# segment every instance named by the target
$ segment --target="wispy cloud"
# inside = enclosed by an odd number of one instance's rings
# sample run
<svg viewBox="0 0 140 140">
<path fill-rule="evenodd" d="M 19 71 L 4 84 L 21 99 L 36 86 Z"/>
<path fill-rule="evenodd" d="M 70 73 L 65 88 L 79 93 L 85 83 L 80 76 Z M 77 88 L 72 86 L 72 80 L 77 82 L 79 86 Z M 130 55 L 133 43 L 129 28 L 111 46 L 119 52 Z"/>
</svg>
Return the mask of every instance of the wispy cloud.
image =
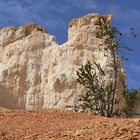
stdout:
<svg viewBox="0 0 140 140">
<path fill-rule="evenodd" d="M 50 34 L 55 34 L 60 41 L 58 42 L 64 42 L 66 39 L 66 31 L 68 22 L 72 19 L 72 18 L 81 16 L 88 13 L 96 12 L 105 14 L 110 13 L 114 13 L 114 20 L 115 25 L 119 25 L 119 29 L 125 30 L 131 27 L 134 27 L 140 35 L 139 28 L 140 30 L 140 10 L 137 8 L 138 9 L 132 8 L 129 9 L 126 2 L 126 5 L 121 5 L 120 2 L 116 1 L 117 2 L 111 2 L 103 0 L 102 1 L 96 0 L 43 0 L 0 0 L 0 27 L 14 25 L 21 25 L 27 23 L 34 22 L 44 27 L 52 33 Z M 138 61 L 139 65 L 131 65 L 128 69 L 128 76 L 130 85 L 134 86 L 139 84 L 140 82 L 139 71 L 140 73 L 140 64 Z M 135 53 L 135 57 L 139 57 L 139 48 Z M 138 48 L 139 42 L 139 37 L 137 40 L 137 44 L 135 43 Z M 134 45 L 135 44 L 131 42 L 131 44 L 133 44 Z"/>
<path fill-rule="evenodd" d="M 39 24 L 48 25 L 46 26 L 50 28 L 54 28 L 57 26 L 63 26 L 65 25 L 64 21 L 62 17 L 54 16 L 53 13 L 54 12 L 58 11 L 57 10 L 62 13 L 65 13 L 63 12 L 67 10 L 63 8 L 56 4 L 52 5 L 49 0 L 40 0 L 42 1 L 34 0 L 29 0 L 31 1 L 23 0 L 22 1 L 16 0 L 9 1 L 7 0 L 1 0 L 0 3 L 0 21 L 1 21 L 0 25 L 3 26 L 16 25 L 14 24 L 18 25 L 30 22 L 35 22 Z"/>
<path fill-rule="evenodd" d="M 94 10 L 99 9 L 103 6 L 101 4 L 99 4 L 101 5 L 97 4 L 97 2 L 90 0 L 85 0 L 87 1 L 83 0 L 72 0 L 72 4 L 77 7 L 79 8 L 86 9 L 90 9 Z"/>
<path fill-rule="evenodd" d="M 115 21 L 121 21 L 121 23 L 125 24 L 125 29 L 126 28 L 127 28 L 126 26 L 131 26 L 135 25 L 135 28 L 140 28 L 140 24 L 135 24 L 140 22 L 140 11 L 139 11 L 135 9 L 125 9 L 125 10 L 121 7 L 117 5 L 109 5 L 108 7 L 107 5 L 107 10 L 110 14 L 110 12 L 114 14 L 114 17 Z"/>
<path fill-rule="evenodd" d="M 63 22 L 64 22 L 63 18 L 61 18 L 68 15 L 73 9 L 77 10 L 73 7 L 76 7 L 77 9 L 90 10 L 94 12 L 105 13 L 115 13 L 115 16 L 114 16 L 116 20 L 120 20 L 124 22 L 132 22 L 130 23 L 140 22 L 140 11 L 136 10 L 137 9 L 125 10 L 119 5 L 115 4 L 104 4 L 100 1 L 94 0 L 69 0 L 71 1 L 63 0 L 60 1 L 56 0 L 10 0 L 0 0 L 0 15 L 1 25 L 5 24 L 6 25 L 11 23 L 15 23 L 20 24 L 23 22 L 37 22 L 39 21 L 44 23 L 47 18 L 48 23 L 52 21 L 53 25 L 55 22 L 58 26 L 57 20 Z M 138 26 L 140 25 L 139 23 Z"/>
</svg>

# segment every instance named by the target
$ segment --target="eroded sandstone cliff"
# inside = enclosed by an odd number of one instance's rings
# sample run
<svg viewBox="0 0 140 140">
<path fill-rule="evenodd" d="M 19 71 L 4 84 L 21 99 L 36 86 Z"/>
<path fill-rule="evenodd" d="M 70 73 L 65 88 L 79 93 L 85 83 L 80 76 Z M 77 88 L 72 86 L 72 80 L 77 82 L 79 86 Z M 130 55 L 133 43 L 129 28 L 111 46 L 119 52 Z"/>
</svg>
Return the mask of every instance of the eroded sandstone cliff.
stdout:
<svg viewBox="0 0 140 140">
<path fill-rule="evenodd" d="M 77 19 L 73 19 L 69 24 L 68 37 L 68 41 L 62 45 L 58 45 L 55 40 L 54 36 L 50 35 L 41 27 L 35 24 L 28 24 L 24 26 L 16 27 L 8 27 L 0 29 L 0 91 L 0 106 L 11 108 L 25 109 L 42 108 L 48 107 L 49 108 L 60 108 L 64 109 L 69 106 L 73 106 L 77 101 L 78 94 L 81 94 L 82 88 L 76 81 L 76 73 L 77 69 L 82 65 L 80 64 L 85 64 L 87 60 L 99 62 L 103 66 L 107 68 L 109 65 L 112 58 L 110 52 L 107 52 L 109 57 L 105 57 L 103 52 L 99 51 L 104 48 L 103 44 L 99 50 L 99 46 L 102 42 L 102 40 L 96 38 L 96 32 L 98 27 L 95 24 L 99 19 L 101 15 L 97 14 L 88 14 L 88 15 Z M 111 15 L 105 15 L 109 22 L 111 22 Z M 121 69 L 121 74 L 124 75 L 123 67 Z"/>
</svg>

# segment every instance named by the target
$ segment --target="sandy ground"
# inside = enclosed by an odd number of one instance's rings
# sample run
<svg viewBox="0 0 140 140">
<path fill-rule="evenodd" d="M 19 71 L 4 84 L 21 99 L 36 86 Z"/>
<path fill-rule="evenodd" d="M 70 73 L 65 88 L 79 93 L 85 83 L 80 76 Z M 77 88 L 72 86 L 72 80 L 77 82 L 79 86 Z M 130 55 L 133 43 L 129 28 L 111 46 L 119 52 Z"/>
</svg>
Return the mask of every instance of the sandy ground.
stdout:
<svg viewBox="0 0 140 140">
<path fill-rule="evenodd" d="M 78 113 L 67 111 L 63 111 L 52 109 L 25 111 L 11 111 L 6 109 L 0 108 L 0 140 L 140 140 L 140 118 L 129 119 L 119 118 L 108 118 L 97 116 L 90 115 L 83 113 Z"/>
</svg>

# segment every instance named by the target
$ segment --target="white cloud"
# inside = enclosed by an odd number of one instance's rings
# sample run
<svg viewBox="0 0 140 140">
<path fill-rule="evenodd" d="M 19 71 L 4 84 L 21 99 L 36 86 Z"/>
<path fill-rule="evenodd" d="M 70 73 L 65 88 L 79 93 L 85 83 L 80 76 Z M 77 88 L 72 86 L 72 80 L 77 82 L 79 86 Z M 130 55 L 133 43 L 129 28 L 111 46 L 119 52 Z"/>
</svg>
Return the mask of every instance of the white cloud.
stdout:
<svg viewBox="0 0 140 140">
<path fill-rule="evenodd" d="M 0 3 L 0 21 L 1 21 L 0 25 L 8 26 L 11 24 L 15 25 L 19 25 L 31 22 L 35 22 L 42 25 L 42 24 L 47 26 L 47 28 L 53 28 L 65 26 L 65 22 L 62 17 L 55 16 L 55 13 L 53 16 L 53 12 L 64 13 L 67 9 L 67 7 L 61 7 L 62 5 L 57 4 L 53 4 L 48 0 L 40 0 L 42 1 L 34 0 L 29 0 L 31 1 L 25 0 L 20 1 L 18 0 L 7 1 L 5 0 L 1 0 Z"/>
<path fill-rule="evenodd" d="M 107 11 L 115 14 L 114 15 L 114 16 L 116 20 L 120 20 L 128 24 L 131 23 L 133 23 L 140 22 L 140 11 L 139 11 L 135 9 L 128 10 L 130 9 L 124 10 L 120 7 L 116 5 L 110 5 L 106 8 L 109 9 Z"/>
<path fill-rule="evenodd" d="M 94 10 L 98 8 L 99 10 L 100 6 L 98 5 L 97 4 L 97 3 L 90 0 L 85 0 L 87 1 L 83 0 L 74 0 L 74 4 L 78 7 L 80 7 L 84 9 L 94 9 Z"/>
<path fill-rule="evenodd" d="M 72 1 L 68 1 L 66 2 L 73 6 L 79 8 L 87 10 L 87 9 L 90 10 L 88 9 L 92 10 L 96 10 L 101 8 L 102 7 L 100 3 L 100 5 L 98 4 L 97 3 L 97 2 L 90 0 L 70 0 Z"/>
</svg>

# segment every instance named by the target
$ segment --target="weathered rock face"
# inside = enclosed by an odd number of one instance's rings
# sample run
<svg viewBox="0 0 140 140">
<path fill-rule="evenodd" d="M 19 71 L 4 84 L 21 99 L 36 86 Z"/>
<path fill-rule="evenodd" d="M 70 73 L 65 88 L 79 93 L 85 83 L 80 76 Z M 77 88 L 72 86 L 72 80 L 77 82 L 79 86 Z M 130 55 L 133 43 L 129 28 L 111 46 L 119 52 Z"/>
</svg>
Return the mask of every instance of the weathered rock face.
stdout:
<svg viewBox="0 0 140 140">
<path fill-rule="evenodd" d="M 101 39 L 97 39 L 96 36 L 97 27 L 94 23 L 100 18 L 100 14 L 89 14 L 87 16 L 72 20 L 69 25 L 68 36 L 68 41 L 62 45 L 58 45 L 55 41 L 55 37 L 50 35 L 41 27 L 35 24 L 30 24 L 16 28 L 17 27 L 7 27 L 0 30 L 0 91 L 0 106 L 11 108 L 25 109 L 42 108 L 48 107 L 49 108 L 60 108 L 64 109 L 68 106 L 73 106 L 77 101 L 78 95 L 82 92 L 82 87 L 76 83 L 76 73 L 77 69 L 82 65 L 80 64 L 85 64 L 87 60 L 99 62 L 101 66 L 108 67 L 112 58 L 110 52 L 107 52 L 109 57 L 105 57 L 103 52 L 99 50 L 104 48 L 103 46 L 99 49 L 99 45 L 102 41 Z M 111 14 L 106 16 L 109 22 L 111 21 Z M 121 68 L 121 74 L 124 76 L 123 68 Z"/>
</svg>

